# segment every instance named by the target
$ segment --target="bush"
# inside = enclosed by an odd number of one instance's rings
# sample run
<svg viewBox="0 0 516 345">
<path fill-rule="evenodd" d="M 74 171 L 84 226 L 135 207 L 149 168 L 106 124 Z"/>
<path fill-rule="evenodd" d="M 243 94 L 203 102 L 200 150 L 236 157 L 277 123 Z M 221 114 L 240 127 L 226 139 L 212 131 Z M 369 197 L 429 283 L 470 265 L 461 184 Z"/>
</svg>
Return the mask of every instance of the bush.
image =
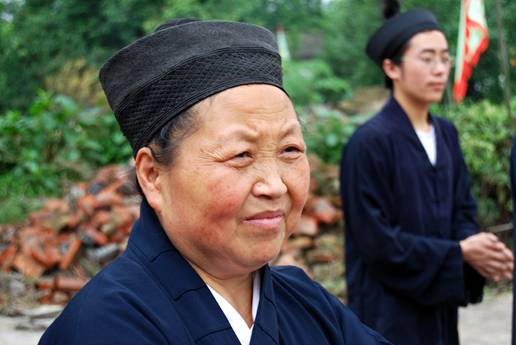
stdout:
<svg viewBox="0 0 516 345">
<path fill-rule="evenodd" d="M 323 103 L 334 104 L 346 98 L 352 93 L 349 85 L 345 80 L 335 76 L 330 66 L 322 60 L 315 59 L 308 61 L 286 61 L 284 64 L 284 84 L 286 89 L 296 106 L 300 106 Z"/>
<path fill-rule="evenodd" d="M 462 149 L 470 172 L 472 183 L 472 191 L 478 203 L 479 209 L 479 219 L 482 225 L 492 225 L 511 221 L 512 207 L 509 177 L 509 164 L 510 150 L 514 133 L 514 128 L 504 106 L 492 104 L 488 100 L 477 103 L 454 105 L 437 111 L 454 123 L 458 130 Z M 516 114 L 516 97 L 512 103 L 512 113 Z"/>
<path fill-rule="evenodd" d="M 58 193 L 63 183 L 72 180 L 89 178 L 97 167 L 112 163 L 126 161 L 131 157 L 132 151 L 119 129 L 114 116 L 99 108 L 81 109 L 70 98 L 63 96 L 53 96 L 41 91 L 26 115 L 15 111 L 10 111 L 0 117 L 0 178 L 24 182 L 33 195 L 43 194 L 54 195 Z M 2 194 L 2 199 L 7 196 Z"/>
<path fill-rule="evenodd" d="M 299 112 L 304 131 L 305 141 L 309 152 L 315 154 L 326 163 L 331 164 L 339 164 L 341 157 L 341 151 L 344 145 L 349 139 L 356 129 L 370 117 L 370 115 L 345 116 L 340 112 L 336 110 L 322 106 L 314 106 L 312 107 L 306 107 Z"/>
</svg>

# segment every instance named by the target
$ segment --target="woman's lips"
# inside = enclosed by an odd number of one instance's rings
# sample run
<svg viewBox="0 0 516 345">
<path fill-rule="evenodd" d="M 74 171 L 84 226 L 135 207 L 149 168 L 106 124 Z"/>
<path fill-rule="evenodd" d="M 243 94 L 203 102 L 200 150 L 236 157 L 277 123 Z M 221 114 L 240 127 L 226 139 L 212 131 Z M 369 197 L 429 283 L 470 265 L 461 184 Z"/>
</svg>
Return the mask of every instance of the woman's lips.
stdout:
<svg viewBox="0 0 516 345">
<path fill-rule="evenodd" d="M 244 222 L 245 223 L 255 226 L 267 229 L 272 229 L 278 227 L 284 219 L 284 212 L 280 211 L 264 211 L 266 212 L 261 212 L 254 215 L 250 217 L 245 219 Z"/>
</svg>

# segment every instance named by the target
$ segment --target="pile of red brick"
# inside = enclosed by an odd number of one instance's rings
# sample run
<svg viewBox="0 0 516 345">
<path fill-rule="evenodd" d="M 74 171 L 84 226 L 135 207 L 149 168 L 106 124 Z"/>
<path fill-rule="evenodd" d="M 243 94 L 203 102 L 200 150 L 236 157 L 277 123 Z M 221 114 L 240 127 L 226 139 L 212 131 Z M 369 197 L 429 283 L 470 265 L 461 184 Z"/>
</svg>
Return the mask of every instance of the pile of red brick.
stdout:
<svg viewBox="0 0 516 345">
<path fill-rule="evenodd" d="M 32 280 L 42 292 L 41 302 L 65 303 L 73 293 L 77 291 L 104 265 L 118 255 L 125 247 L 127 238 L 133 222 L 139 215 L 139 200 L 136 196 L 128 169 L 118 166 L 110 166 L 100 170 L 91 184 L 76 184 L 71 190 L 66 200 L 56 199 L 48 201 L 41 210 L 31 213 L 25 225 L 18 226 L 0 226 L 0 268 L 5 271 L 16 270 Z"/>
<path fill-rule="evenodd" d="M 64 303 L 104 266 L 120 254 L 124 250 L 133 221 L 138 218 L 140 198 L 134 187 L 133 177 L 128 167 L 109 166 L 100 170 L 94 180 L 88 184 L 81 183 L 73 186 L 66 199 L 49 200 L 42 209 L 32 213 L 25 224 L 17 226 L 0 226 L 0 269 L 4 271 L 18 271 L 33 281 L 35 285 L 41 292 L 40 302 Z M 307 251 L 317 249 L 318 245 L 316 238 L 319 234 L 321 224 L 330 224 L 341 220 L 341 214 L 328 199 L 311 195 L 297 231 L 284 245 L 276 264 L 293 264 L 303 267 L 310 273 L 310 261 L 325 262 L 336 259 L 333 253 L 307 256 Z"/>
</svg>

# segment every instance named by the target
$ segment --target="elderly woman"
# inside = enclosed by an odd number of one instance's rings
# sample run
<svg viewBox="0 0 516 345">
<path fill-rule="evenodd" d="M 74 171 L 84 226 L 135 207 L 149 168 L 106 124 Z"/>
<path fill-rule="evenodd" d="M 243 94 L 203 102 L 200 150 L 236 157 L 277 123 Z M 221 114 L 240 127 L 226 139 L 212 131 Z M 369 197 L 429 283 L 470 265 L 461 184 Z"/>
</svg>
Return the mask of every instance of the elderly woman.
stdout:
<svg viewBox="0 0 516 345">
<path fill-rule="evenodd" d="M 365 326 L 338 300 L 295 267 L 269 267 L 268 263 L 278 255 L 283 242 L 296 228 L 308 193 L 309 171 L 304 140 L 292 103 L 282 87 L 281 64 L 273 35 L 264 28 L 242 23 L 214 21 L 176 20 L 163 25 L 153 34 L 137 41 L 119 52 L 106 63 L 100 74 L 102 84 L 122 130 L 134 149 L 137 181 L 143 195 L 140 218 L 133 227 L 126 252 L 101 272 L 75 297 L 42 337 L 40 344 L 142 345 L 147 344 L 259 345 L 276 344 L 308 345 L 339 344 L 388 344 L 383 338 Z"/>
</svg>

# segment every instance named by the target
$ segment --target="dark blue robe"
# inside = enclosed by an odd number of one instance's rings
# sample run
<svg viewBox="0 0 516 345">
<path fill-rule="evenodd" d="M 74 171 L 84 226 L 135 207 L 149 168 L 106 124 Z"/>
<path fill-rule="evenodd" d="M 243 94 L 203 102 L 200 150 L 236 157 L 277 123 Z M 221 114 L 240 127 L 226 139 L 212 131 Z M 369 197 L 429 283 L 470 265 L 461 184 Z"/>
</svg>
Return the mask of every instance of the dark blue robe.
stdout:
<svg viewBox="0 0 516 345">
<path fill-rule="evenodd" d="M 435 129 L 437 158 L 436 165 L 432 165 L 408 117 L 392 96 L 382 110 L 356 131 L 344 149 L 341 165 L 341 192 L 345 221 L 346 271 L 349 305 L 365 324 L 376 330 L 394 344 L 411 345 L 421 344 L 438 345 L 458 345 L 457 322 L 458 306 L 481 301 L 485 279 L 463 261 L 459 241 L 478 232 L 478 227 L 475 219 L 476 205 L 470 193 L 468 173 L 463 159 L 455 127 L 444 119 L 431 115 L 430 120 Z"/>
<path fill-rule="evenodd" d="M 40 341 L 39 345 L 189 345 L 239 345 L 239 341 L 222 311 L 206 285 L 169 241 L 152 209 L 143 201 L 140 218 L 133 228 L 126 252 L 91 280 L 72 300 L 58 318 L 45 333 Z M 266 265 L 261 269 L 262 281 L 260 300 L 251 339 L 251 345 L 288 344 L 292 345 L 389 344 L 383 338 L 362 324 L 354 314 L 338 300 L 309 278 L 300 269 L 291 267 L 270 267 Z"/>
<path fill-rule="evenodd" d="M 516 248 L 516 231 L 514 228 L 516 225 L 516 136 L 513 140 L 513 143 L 511 151 L 510 166 L 510 178 L 512 193 L 513 208 L 513 232 L 512 232 L 514 244 L 513 248 Z M 512 328 L 512 345 L 516 345 L 516 296 L 514 296 L 516 292 L 516 280 L 513 279 L 513 309 Z M 516 278 L 516 264 L 515 266 L 513 274 Z"/>
</svg>

